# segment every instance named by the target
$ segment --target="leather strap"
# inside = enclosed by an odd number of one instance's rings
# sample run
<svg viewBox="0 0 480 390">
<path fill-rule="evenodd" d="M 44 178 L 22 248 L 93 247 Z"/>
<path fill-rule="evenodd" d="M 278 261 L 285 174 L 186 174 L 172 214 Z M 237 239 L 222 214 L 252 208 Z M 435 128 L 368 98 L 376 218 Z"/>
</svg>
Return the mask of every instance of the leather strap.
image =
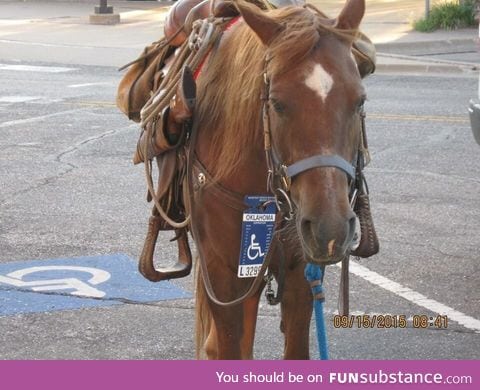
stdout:
<svg viewBox="0 0 480 390">
<path fill-rule="evenodd" d="M 264 276 L 271 260 L 271 251 L 268 252 L 260 269 L 257 275 L 245 293 L 233 300 L 229 301 L 221 301 L 217 296 L 212 285 L 204 252 L 201 243 L 197 241 L 199 238 L 199 230 L 194 218 L 190 222 L 190 230 L 197 245 L 198 258 L 200 269 L 203 279 L 205 290 L 210 300 L 215 304 L 219 306 L 226 307 L 237 305 L 256 294 L 264 281 Z M 188 147 L 189 152 L 188 156 L 187 173 L 188 197 L 189 203 L 190 215 L 195 215 L 195 210 L 198 205 L 195 198 L 194 175 L 195 147 L 198 135 L 198 122 L 194 122 L 190 143 Z M 275 240 L 280 233 L 280 230 L 273 233 L 272 241 Z"/>
<path fill-rule="evenodd" d="M 195 154 L 193 165 L 193 177 L 189 178 L 189 180 L 195 180 L 195 182 L 199 182 L 199 176 L 200 174 L 204 176 L 205 182 L 202 188 L 198 188 L 201 184 L 194 184 L 194 190 L 198 191 L 202 190 L 207 191 L 218 199 L 222 203 L 235 210 L 243 212 L 248 206 L 244 201 L 244 195 L 233 191 L 223 186 L 213 178 L 204 165 L 200 162 Z"/>
<path fill-rule="evenodd" d="M 345 256 L 342 260 L 341 275 L 339 290 L 338 311 L 341 316 L 349 316 L 349 256 Z"/>
<path fill-rule="evenodd" d="M 352 181 L 355 177 L 355 167 L 351 164 L 341 157 L 337 155 L 315 155 L 299 161 L 287 167 L 286 173 L 289 177 L 293 177 L 303 172 L 313 168 L 322 167 L 334 167 L 339 169 L 345 172 L 349 177 Z"/>
</svg>

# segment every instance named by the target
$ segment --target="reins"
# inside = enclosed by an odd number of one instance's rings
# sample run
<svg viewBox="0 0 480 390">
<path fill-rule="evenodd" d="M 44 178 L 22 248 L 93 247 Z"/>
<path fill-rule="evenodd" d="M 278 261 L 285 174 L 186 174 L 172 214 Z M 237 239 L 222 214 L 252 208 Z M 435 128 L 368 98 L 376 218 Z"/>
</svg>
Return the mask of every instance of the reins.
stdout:
<svg viewBox="0 0 480 390">
<path fill-rule="evenodd" d="M 216 304 L 223 307 L 233 306 L 241 303 L 256 294 L 259 287 L 264 281 L 264 276 L 270 263 L 273 252 L 269 250 L 257 275 L 246 292 L 236 299 L 229 301 L 221 301 L 217 296 L 213 288 L 209 274 L 202 246 L 197 244 L 199 264 L 203 279 L 205 289 L 208 296 L 211 301 Z M 196 159 L 195 148 L 197 141 L 199 123 L 194 121 L 192 132 L 188 146 L 187 183 L 190 211 L 190 215 L 195 215 L 195 211 L 197 203 L 195 199 L 195 189 L 193 183 L 194 171 L 193 173 L 194 163 Z M 199 238 L 199 231 L 193 220 L 190 224 L 190 229 L 194 238 Z M 272 241 L 276 240 L 280 241 L 279 237 L 284 229 L 275 229 L 272 239 Z M 214 182 L 211 186 L 215 186 Z"/>
</svg>

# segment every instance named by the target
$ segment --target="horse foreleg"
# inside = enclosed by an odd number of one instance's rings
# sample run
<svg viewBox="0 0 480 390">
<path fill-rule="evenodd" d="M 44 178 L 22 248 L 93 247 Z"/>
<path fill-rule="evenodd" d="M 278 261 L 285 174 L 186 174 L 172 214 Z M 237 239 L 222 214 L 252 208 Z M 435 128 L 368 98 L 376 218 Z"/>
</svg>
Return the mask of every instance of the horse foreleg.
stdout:
<svg viewBox="0 0 480 390">
<path fill-rule="evenodd" d="M 309 359 L 309 337 L 310 323 L 312 312 L 312 295 L 309 286 L 304 277 L 304 262 L 297 262 L 293 269 L 288 267 L 285 276 L 285 288 L 281 304 L 281 329 L 285 336 L 284 355 L 284 359 L 303 359 L 301 360 Z"/>
<path fill-rule="evenodd" d="M 231 307 L 220 307 L 213 304 L 211 308 L 213 319 L 205 345 L 206 354 L 209 359 L 252 359 L 258 307 L 261 294 L 261 288 L 257 294 L 238 305 Z"/>
<path fill-rule="evenodd" d="M 216 329 L 214 321 L 211 321 L 210 328 L 208 335 L 205 341 L 204 347 L 205 349 L 205 353 L 208 360 L 217 360 L 218 358 L 218 338 Z"/>
<path fill-rule="evenodd" d="M 242 359 L 253 359 L 253 349 L 255 334 L 258 310 L 258 308 L 262 290 L 264 290 L 260 288 L 258 293 L 252 297 L 243 302 L 243 334 L 241 340 L 241 353 Z"/>
<path fill-rule="evenodd" d="M 220 307 L 212 303 L 211 308 L 213 324 L 210 328 L 210 333 L 207 339 L 208 343 L 206 349 L 210 358 L 224 360 L 237 360 L 242 358 L 241 354 L 240 341 L 242 337 L 243 329 L 243 309 L 242 305 L 233 307 Z"/>
</svg>

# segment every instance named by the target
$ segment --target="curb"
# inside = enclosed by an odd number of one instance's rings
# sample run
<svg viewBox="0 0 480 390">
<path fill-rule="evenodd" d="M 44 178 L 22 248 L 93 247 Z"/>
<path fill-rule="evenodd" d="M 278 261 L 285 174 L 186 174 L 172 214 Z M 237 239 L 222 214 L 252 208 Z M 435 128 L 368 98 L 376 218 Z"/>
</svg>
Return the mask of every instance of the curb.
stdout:
<svg viewBox="0 0 480 390">
<path fill-rule="evenodd" d="M 452 39 L 404 42 L 395 42 L 375 44 L 377 51 L 390 54 L 407 54 L 411 55 L 420 54 L 432 54 L 436 52 L 457 52 L 463 48 L 471 50 L 473 44 L 474 48 L 478 42 L 478 38 L 460 38 L 456 39 Z"/>
<path fill-rule="evenodd" d="M 420 57 L 403 55 L 386 53 L 377 53 L 377 65 L 376 69 L 378 72 L 393 73 L 417 73 L 448 74 L 474 74 L 478 72 L 480 68 L 480 64 L 478 63 L 463 62 L 424 57 Z"/>
<path fill-rule="evenodd" d="M 434 65 L 424 64 L 380 64 L 382 63 L 376 65 L 376 73 L 404 73 L 427 74 L 452 74 L 460 75 L 473 74 L 476 72 L 474 70 L 457 66 Z"/>
</svg>

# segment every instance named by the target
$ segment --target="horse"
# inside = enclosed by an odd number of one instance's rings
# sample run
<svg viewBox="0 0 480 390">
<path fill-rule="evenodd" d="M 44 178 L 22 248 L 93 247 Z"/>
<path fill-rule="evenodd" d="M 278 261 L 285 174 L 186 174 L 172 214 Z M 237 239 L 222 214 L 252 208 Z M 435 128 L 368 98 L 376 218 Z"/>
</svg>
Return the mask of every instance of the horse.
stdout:
<svg viewBox="0 0 480 390">
<path fill-rule="evenodd" d="M 189 179 L 192 183 L 191 229 L 200 257 L 196 267 L 196 358 L 221 359 L 252 359 L 258 307 L 265 281 L 261 281 L 246 298 L 232 306 L 221 302 L 236 301 L 250 287 L 251 280 L 237 277 L 242 219 L 242 198 L 248 194 L 265 194 L 276 190 L 266 186 L 267 179 L 272 173 L 272 164 L 290 170 L 286 189 L 291 214 L 277 239 L 272 240 L 269 251 L 271 272 L 277 279 L 284 268 L 284 289 L 281 301 L 281 319 L 280 328 L 284 335 L 284 359 L 309 359 L 309 329 L 312 312 L 312 293 L 303 273 L 307 262 L 323 266 L 339 262 L 350 254 L 357 221 L 350 200 L 354 169 L 361 136 L 361 113 L 366 97 L 359 72 L 351 51 L 365 8 L 365 0 L 348 0 L 338 17 L 332 20 L 313 8 L 295 6 L 265 11 L 243 1 L 235 2 L 242 17 L 230 26 L 212 50 L 197 81 L 197 104 L 193 121 L 196 134 L 193 155 L 204 173 L 194 170 Z M 265 135 L 271 143 L 270 154 L 265 154 Z M 284 265 L 278 260 L 284 256 Z"/>
</svg>

